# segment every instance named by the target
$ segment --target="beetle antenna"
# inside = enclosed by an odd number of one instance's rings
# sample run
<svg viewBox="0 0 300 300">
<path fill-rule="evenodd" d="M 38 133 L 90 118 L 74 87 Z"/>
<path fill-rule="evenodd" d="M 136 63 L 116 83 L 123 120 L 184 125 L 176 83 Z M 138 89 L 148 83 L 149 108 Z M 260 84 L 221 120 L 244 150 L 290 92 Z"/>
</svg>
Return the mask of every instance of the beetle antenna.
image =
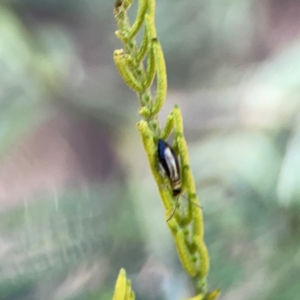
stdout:
<svg viewBox="0 0 300 300">
<path fill-rule="evenodd" d="M 178 203 L 180 197 L 178 196 L 176 200 L 175 208 L 174 209 L 171 215 L 166 221 L 167 222 L 173 217 L 176 211 Z M 198 204 L 190 200 L 185 196 L 187 195 L 181 195 L 192 204 L 196 206 L 201 209 L 203 209 L 201 208 L 203 207 Z"/>
<path fill-rule="evenodd" d="M 182 196 L 192 204 L 196 206 L 201 209 L 203 209 L 202 206 L 199 205 L 199 204 L 192 201 L 187 198 L 186 194 L 185 194 Z"/>
<path fill-rule="evenodd" d="M 203 209 L 202 206 L 201 206 L 198 204 L 190 200 L 188 201 L 192 202 L 190 203 L 196 206 L 201 209 Z"/>
<path fill-rule="evenodd" d="M 166 221 L 167 222 L 173 217 L 176 211 L 179 199 L 179 197 L 177 197 L 175 207 L 171 215 Z"/>
</svg>

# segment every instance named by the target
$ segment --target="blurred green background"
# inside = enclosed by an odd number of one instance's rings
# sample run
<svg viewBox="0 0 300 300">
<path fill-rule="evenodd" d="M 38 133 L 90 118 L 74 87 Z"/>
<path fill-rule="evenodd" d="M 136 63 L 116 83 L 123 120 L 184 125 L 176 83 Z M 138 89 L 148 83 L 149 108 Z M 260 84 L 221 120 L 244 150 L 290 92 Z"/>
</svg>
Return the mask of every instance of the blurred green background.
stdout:
<svg viewBox="0 0 300 300">
<path fill-rule="evenodd" d="M 112 62 L 113 51 L 121 46 L 114 34 L 116 27 L 113 15 L 114 1 L 88 0 L 17 0 L 1 2 L 0 7 L 0 241 L 0 300 L 106 300 L 111 299 L 117 274 L 124 266 L 139 300 L 182 299 L 192 293 L 192 287 L 179 262 L 170 233 L 165 223 L 163 206 L 159 198 L 135 124 L 139 120 L 136 96 L 121 80 Z M 208 280 L 211 289 L 222 288 L 221 300 L 300 300 L 300 185 L 298 181 L 300 165 L 300 3 L 296 0 L 188 0 L 157 0 L 156 25 L 165 55 L 168 73 L 169 91 L 160 119 L 163 124 L 174 104 L 178 103 L 182 110 L 192 166 L 205 219 L 205 237 L 211 257 L 211 269 Z M 135 15 L 136 3 L 130 12 Z"/>
</svg>

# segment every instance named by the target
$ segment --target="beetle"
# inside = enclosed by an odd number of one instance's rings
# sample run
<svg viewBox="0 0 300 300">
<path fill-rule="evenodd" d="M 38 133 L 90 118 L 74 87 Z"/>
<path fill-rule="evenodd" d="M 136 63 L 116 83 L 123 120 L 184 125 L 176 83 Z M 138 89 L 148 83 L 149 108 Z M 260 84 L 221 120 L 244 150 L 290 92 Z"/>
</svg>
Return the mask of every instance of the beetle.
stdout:
<svg viewBox="0 0 300 300">
<path fill-rule="evenodd" d="M 170 145 L 165 141 L 161 139 L 158 140 L 157 148 L 158 158 L 159 162 L 167 175 L 169 179 L 172 190 L 172 193 L 174 197 L 178 196 L 181 192 L 182 191 L 181 187 L 181 183 L 180 168 L 178 157 L 177 155 Z"/>
<path fill-rule="evenodd" d="M 177 203 L 176 201 L 175 207 L 171 215 L 167 220 L 167 222 L 172 218 L 176 211 L 176 209 L 179 197 L 182 191 L 181 185 L 180 166 L 177 154 L 175 152 L 169 144 L 165 141 L 161 139 L 158 139 L 157 150 L 159 163 L 167 175 L 169 179 L 172 190 L 172 195 L 177 198 Z"/>
<path fill-rule="evenodd" d="M 178 197 L 176 202 L 175 207 L 171 215 L 167 220 L 167 222 L 174 216 L 179 198 L 179 196 L 182 192 L 181 177 L 179 160 L 177 155 L 170 145 L 165 141 L 161 139 L 158 139 L 157 150 L 159 163 L 167 175 L 169 179 L 172 190 L 173 197 Z M 202 209 L 198 204 L 191 201 L 191 203 Z"/>
</svg>

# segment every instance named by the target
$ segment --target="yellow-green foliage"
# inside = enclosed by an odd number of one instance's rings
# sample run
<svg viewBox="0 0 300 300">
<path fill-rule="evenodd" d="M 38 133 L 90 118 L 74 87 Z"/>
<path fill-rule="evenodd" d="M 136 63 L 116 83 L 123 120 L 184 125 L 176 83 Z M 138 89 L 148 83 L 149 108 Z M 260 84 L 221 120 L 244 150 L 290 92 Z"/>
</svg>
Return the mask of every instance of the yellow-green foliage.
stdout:
<svg viewBox="0 0 300 300">
<path fill-rule="evenodd" d="M 132 90 L 136 91 L 140 104 L 139 113 L 144 119 L 137 124 L 154 178 L 156 182 L 166 212 L 165 216 L 167 221 L 177 204 L 167 177 L 159 172 L 159 164 L 157 152 L 157 143 L 159 138 L 166 139 L 174 132 L 173 148 L 180 160 L 182 184 L 182 193 L 185 193 L 187 200 L 178 202 L 178 208 L 175 214 L 167 223 L 172 233 L 180 260 L 185 270 L 194 282 L 196 295 L 193 300 L 211 300 L 217 298 L 219 291 L 207 292 L 207 283 L 206 279 L 209 269 L 209 255 L 204 240 L 203 214 L 197 196 L 193 176 L 191 172 L 186 142 L 184 137 L 182 117 L 180 110 L 177 106 L 170 112 L 164 130 L 159 127 L 157 116 L 164 103 L 167 91 L 167 75 L 163 52 L 156 34 L 155 23 L 155 0 L 139 0 L 139 4 L 136 19 L 131 27 L 127 14 L 133 0 L 116 0 L 114 12 L 118 27 L 116 34 L 123 44 L 123 49 L 114 51 L 114 61 L 119 72 L 124 81 Z M 132 299 L 125 297 L 126 276 L 125 271 L 121 270 L 117 283 L 114 299 Z M 141 44 L 138 46 L 134 36 L 143 28 L 144 32 Z M 157 86 L 155 98 L 151 96 L 150 88 L 155 77 Z M 145 69 L 143 61 L 147 55 L 147 68 Z"/>
<path fill-rule="evenodd" d="M 135 295 L 131 288 L 131 284 L 130 280 L 127 280 L 126 275 L 126 273 L 124 269 L 121 269 L 119 274 L 117 280 L 114 293 L 113 300 L 133 300 L 135 299 Z"/>
</svg>

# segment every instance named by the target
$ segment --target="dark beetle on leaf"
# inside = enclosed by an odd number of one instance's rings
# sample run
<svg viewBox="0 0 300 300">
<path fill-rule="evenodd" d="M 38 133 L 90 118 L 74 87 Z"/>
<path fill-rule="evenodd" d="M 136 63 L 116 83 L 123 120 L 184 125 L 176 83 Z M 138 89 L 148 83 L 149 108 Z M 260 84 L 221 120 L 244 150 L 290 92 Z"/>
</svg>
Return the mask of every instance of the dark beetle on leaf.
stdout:
<svg viewBox="0 0 300 300">
<path fill-rule="evenodd" d="M 167 222 L 172 218 L 175 213 L 178 202 L 179 196 L 182 192 L 181 180 L 180 175 L 180 166 L 177 154 L 175 152 L 172 148 L 168 143 L 161 139 L 158 140 L 157 150 L 159 162 L 164 171 L 168 177 L 169 179 L 172 190 L 172 195 L 177 198 L 177 200 L 173 211 L 169 218 L 168 217 Z M 193 204 L 200 208 L 202 207 L 198 205 L 198 204 L 191 201 L 190 201 L 192 205 Z"/>
<path fill-rule="evenodd" d="M 179 164 L 178 157 L 175 152 L 172 148 L 168 143 L 161 139 L 159 139 L 158 142 L 157 149 L 159 162 L 167 175 L 169 179 L 173 194 L 174 197 L 179 195 L 181 192 L 180 166 Z"/>
</svg>

